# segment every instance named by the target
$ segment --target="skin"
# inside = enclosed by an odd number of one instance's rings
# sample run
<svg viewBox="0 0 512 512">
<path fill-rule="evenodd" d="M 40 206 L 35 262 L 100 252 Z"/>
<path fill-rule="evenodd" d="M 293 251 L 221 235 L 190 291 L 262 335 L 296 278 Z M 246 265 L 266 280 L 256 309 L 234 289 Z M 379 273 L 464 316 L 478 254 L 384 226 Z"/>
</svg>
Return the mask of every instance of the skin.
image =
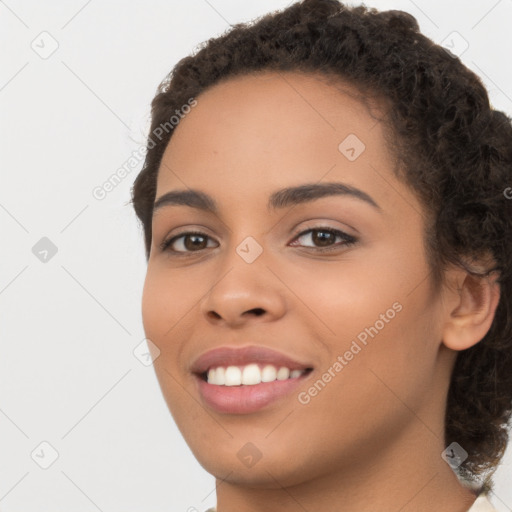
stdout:
<svg viewBox="0 0 512 512">
<path fill-rule="evenodd" d="M 220 206 L 218 216 L 183 205 L 163 207 L 154 214 L 152 246 L 143 294 L 142 310 L 145 333 L 161 351 L 153 364 L 164 396 L 177 425 L 200 464 L 217 479 L 217 512 L 297 511 L 422 512 L 464 512 L 471 507 L 476 495 L 461 485 L 443 458 L 444 412 L 449 381 L 456 354 L 480 341 L 491 326 L 500 291 L 493 281 L 477 282 L 457 267 L 447 270 L 447 284 L 436 293 L 432 288 L 424 247 L 425 213 L 414 192 L 396 179 L 381 125 L 356 98 L 317 75 L 266 72 L 255 76 L 236 77 L 209 89 L 197 98 L 198 103 L 177 127 L 164 154 L 157 182 L 157 199 L 170 190 L 193 188 L 210 194 Z M 189 367 L 197 356 L 220 345 L 243 346 L 253 344 L 274 348 L 315 367 L 300 389 L 257 412 L 245 415 L 221 414 L 203 404 Z M 380 211 L 363 201 L 347 195 L 334 195 L 269 213 L 266 206 L 270 194 L 284 187 L 321 182 L 340 182 L 360 188 L 380 206 Z M 307 405 L 298 402 L 297 393 L 308 390 L 350 347 L 353 340 L 397 302 L 403 307 Z M 344 246 L 338 237 L 330 243 L 338 248 L 326 254 L 314 231 L 297 238 L 298 233 L 318 226 L 341 230 L 357 238 L 355 245 Z M 199 251 L 182 237 L 172 247 L 183 252 L 175 256 L 158 248 L 165 239 L 196 229 L 208 235 Z M 354 134 L 367 146 L 355 161 L 349 161 L 337 148 L 348 134 Z M 248 235 L 255 239 L 264 252 L 250 265 L 235 250 Z M 262 453 L 261 459 L 250 468 L 241 463 L 236 453 L 249 441 Z"/>
</svg>

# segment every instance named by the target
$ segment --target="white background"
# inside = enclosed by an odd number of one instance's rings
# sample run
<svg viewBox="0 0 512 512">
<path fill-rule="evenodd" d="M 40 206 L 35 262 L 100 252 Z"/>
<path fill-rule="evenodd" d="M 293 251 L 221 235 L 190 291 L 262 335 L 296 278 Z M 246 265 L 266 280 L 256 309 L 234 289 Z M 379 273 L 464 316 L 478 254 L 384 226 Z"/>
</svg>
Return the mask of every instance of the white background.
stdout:
<svg viewBox="0 0 512 512">
<path fill-rule="evenodd" d="M 178 60 L 193 51 L 197 44 L 226 30 L 230 25 L 289 5 L 287 0 L 267 0 L 250 3 L 227 0 L 153 0 L 142 2 L 83 0 L 45 2 L 8 0 L 0 3 L 0 169 L 1 175 L 0 198 L 0 511 L 5 512 L 182 511 L 203 510 L 215 504 L 214 478 L 200 467 L 177 430 L 165 404 L 151 366 L 145 367 L 132 353 L 144 338 L 140 309 L 145 267 L 142 233 L 129 203 L 130 189 L 140 164 L 103 200 L 94 199 L 92 190 L 106 181 L 144 143 L 149 117 L 149 105 L 159 82 Z M 459 1 L 421 0 L 373 0 L 365 4 L 383 9 L 402 9 L 415 15 L 424 34 L 439 43 L 455 30 L 470 44 L 460 58 L 485 81 L 493 106 L 512 115 L 512 32 L 512 0 Z M 512 510 L 512 454 L 510 449 L 497 475 L 493 501 L 500 511 Z M 31 249 L 43 236 L 49 238 L 59 251 L 45 263 L 36 258 Z M 50 456 L 50 449 L 38 446 L 46 440 L 60 455 L 48 469 L 41 469 L 30 456 L 35 449 L 40 461 Z M 43 60 L 30 45 L 52 48 L 45 30 L 59 43 L 55 53 Z"/>
</svg>

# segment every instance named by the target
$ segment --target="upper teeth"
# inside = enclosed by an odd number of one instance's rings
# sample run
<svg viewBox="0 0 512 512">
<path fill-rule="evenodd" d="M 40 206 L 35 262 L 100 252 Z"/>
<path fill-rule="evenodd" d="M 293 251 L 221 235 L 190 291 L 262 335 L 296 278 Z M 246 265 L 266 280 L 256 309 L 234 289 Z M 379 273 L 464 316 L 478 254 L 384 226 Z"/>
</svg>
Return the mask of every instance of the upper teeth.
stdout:
<svg viewBox="0 0 512 512">
<path fill-rule="evenodd" d="M 207 373 L 207 382 L 211 384 L 231 386 L 248 385 L 254 385 L 263 382 L 270 382 L 276 380 L 285 380 L 289 378 L 295 378 L 301 376 L 306 370 L 291 370 L 286 367 L 279 367 L 279 369 L 272 365 L 265 365 L 261 370 L 258 364 L 254 363 L 243 366 L 234 366 L 210 368 Z"/>
</svg>

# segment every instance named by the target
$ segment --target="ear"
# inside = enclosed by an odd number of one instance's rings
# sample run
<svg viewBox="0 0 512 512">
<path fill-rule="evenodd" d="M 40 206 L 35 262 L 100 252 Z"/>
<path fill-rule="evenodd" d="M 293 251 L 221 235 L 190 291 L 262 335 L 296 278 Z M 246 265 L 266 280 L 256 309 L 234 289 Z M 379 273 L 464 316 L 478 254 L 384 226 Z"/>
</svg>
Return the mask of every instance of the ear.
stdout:
<svg viewBox="0 0 512 512">
<path fill-rule="evenodd" d="M 446 347 L 458 351 L 467 349 L 473 346 L 483 339 L 491 327 L 500 296 L 500 286 L 497 282 L 498 274 L 494 273 L 487 277 L 476 277 L 463 270 L 459 269 L 452 273 L 452 281 L 456 284 L 447 293 L 447 298 L 444 302 L 446 317 L 443 329 L 443 342 Z"/>
</svg>

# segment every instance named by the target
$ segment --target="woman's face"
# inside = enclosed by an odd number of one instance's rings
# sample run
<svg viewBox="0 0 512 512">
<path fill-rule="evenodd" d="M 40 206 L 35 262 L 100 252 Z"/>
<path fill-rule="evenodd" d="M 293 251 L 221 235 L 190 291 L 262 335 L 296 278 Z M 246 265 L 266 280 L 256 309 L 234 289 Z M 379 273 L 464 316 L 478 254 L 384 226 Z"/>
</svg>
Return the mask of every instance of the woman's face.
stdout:
<svg viewBox="0 0 512 512">
<path fill-rule="evenodd" d="M 161 351 L 154 364 L 162 391 L 177 425 L 197 459 L 206 470 L 219 478 L 271 487 L 294 484 L 388 457 L 396 439 L 408 444 L 402 463 L 411 465 L 427 443 L 442 442 L 432 433 L 441 431 L 452 357 L 442 344 L 441 300 L 432 294 L 423 241 L 424 217 L 416 196 L 395 178 L 381 126 L 361 103 L 313 75 L 266 73 L 235 78 L 207 90 L 174 130 L 159 171 L 156 200 L 170 192 L 195 190 L 210 197 L 217 207 L 216 213 L 200 208 L 197 201 L 161 201 L 153 217 L 153 238 L 143 296 L 142 314 L 146 335 Z M 271 349 L 312 370 L 294 379 L 239 386 L 206 383 L 193 372 L 198 357 L 218 347 L 239 348 L 250 346 Z M 261 369 L 272 362 L 254 354 L 248 358 Z M 225 364 L 217 360 L 213 366 L 248 366 L 226 359 Z M 280 191 L 307 185 L 313 189 L 286 193 Z M 174 238 L 165 251 L 159 246 Z M 213 393 L 217 402 L 207 401 Z"/>
</svg>

